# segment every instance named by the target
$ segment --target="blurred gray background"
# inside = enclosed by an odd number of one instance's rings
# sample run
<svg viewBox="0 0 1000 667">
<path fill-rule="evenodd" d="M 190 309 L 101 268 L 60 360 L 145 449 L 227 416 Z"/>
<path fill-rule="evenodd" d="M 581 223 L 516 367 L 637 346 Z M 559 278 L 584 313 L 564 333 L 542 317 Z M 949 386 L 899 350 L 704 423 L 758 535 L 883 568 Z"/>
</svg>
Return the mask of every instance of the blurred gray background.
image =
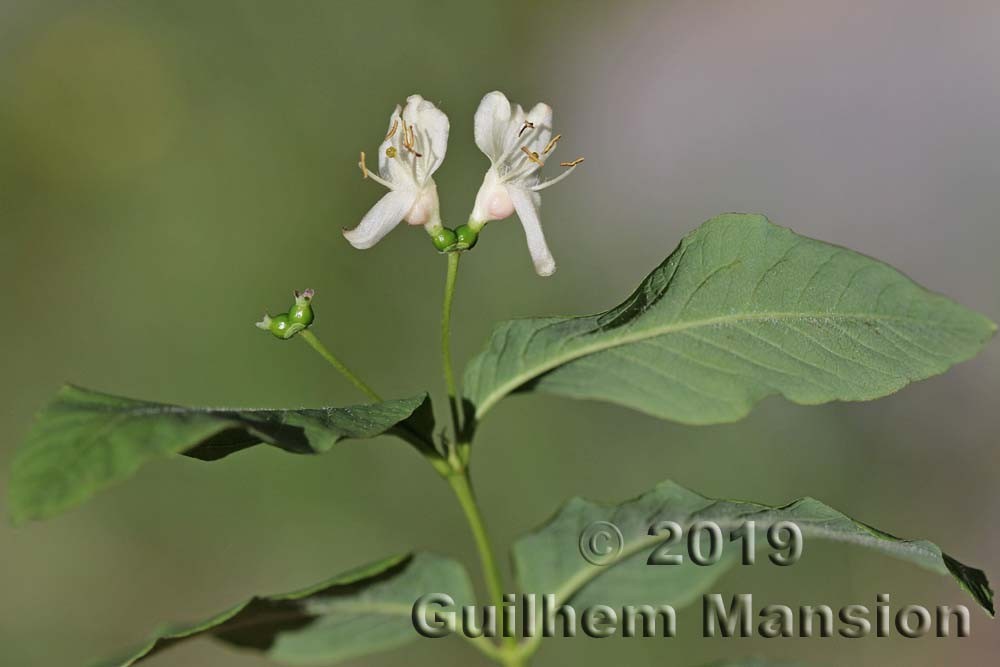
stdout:
<svg viewBox="0 0 1000 667">
<path fill-rule="evenodd" d="M 300 342 L 278 343 L 251 326 L 263 311 L 286 308 L 291 288 L 316 288 L 317 334 L 388 396 L 440 390 L 437 330 L 444 263 L 420 231 L 401 228 L 369 252 L 353 251 L 341 237 L 382 193 L 359 176 L 356 153 L 376 149 L 393 105 L 415 91 L 441 105 L 453 122 L 448 157 L 437 176 L 446 223 L 464 222 L 487 162 L 472 142 L 472 114 L 483 93 L 498 88 L 524 104 L 551 103 L 564 157 L 588 158 L 574 176 L 546 192 L 543 219 L 560 270 L 549 280 L 534 276 L 518 222 L 495 223 L 464 262 L 456 305 L 456 357 L 461 365 L 481 347 L 494 321 L 513 316 L 594 312 L 615 304 L 696 225 L 721 211 L 757 211 L 798 232 L 863 251 L 897 266 L 919 282 L 1000 320 L 1000 180 L 1000 3 L 990 0 L 599 2 L 36 2 L 0 3 L 0 270 L 3 292 L 0 488 L 33 414 L 64 381 L 169 403 L 256 406 L 346 404 L 358 397 Z M 14 666 L 74 665 L 119 651 L 163 621 L 199 618 L 255 593 L 290 590 L 410 547 L 458 554 L 478 573 L 472 541 L 445 484 L 402 443 L 351 443 L 322 458 L 298 458 L 261 448 L 212 465 L 184 459 L 155 464 L 81 508 L 46 523 L 0 528 L 0 663 Z M 494 411 L 482 429 L 473 469 L 487 517 L 502 550 L 571 495 L 623 500 L 667 477 L 707 494 L 780 502 L 809 494 L 896 535 L 934 539 L 957 557 L 1000 577 L 996 484 L 1000 347 L 995 342 L 977 359 L 879 402 L 805 408 L 770 399 L 740 424 L 702 428 L 663 423 L 621 408 L 542 397 L 513 398 Z M 756 653 L 829 665 L 983 665 L 995 660 L 1000 643 L 995 624 L 974 609 L 971 639 L 704 640 L 689 609 L 677 639 L 552 641 L 536 664 L 693 665 L 719 657 Z M 722 579 L 719 592 L 752 592 L 761 603 L 873 604 L 876 592 L 889 592 L 898 603 L 971 603 L 953 582 L 857 549 L 814 544 L 795 568 L 743 567 Z M 481 659 L 457 640 L 418 643 L 356 664 L 468 665 Z M 164 654 L 149 665 L 264 666 L 265 662 L 201 640 Z"/>
</svg>

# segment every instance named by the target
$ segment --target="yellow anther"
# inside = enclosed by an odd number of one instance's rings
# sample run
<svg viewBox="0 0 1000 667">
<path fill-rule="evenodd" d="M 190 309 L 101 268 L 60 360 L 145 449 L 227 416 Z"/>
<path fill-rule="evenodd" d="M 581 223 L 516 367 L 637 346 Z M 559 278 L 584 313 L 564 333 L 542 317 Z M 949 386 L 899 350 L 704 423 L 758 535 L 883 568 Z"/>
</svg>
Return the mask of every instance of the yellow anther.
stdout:
<svg viewBox="0 0 1000 667">
<path fill-rule="evenodd" d="M 397 130 L 399 122 L 399 118 L 395 118 L 391 127 L 389 131 L 383 140 L 385 141 L 389 139 L 394 135 Z"/>
<path fill-rule="evenodd" d="M 539 158 L 539 153 L 530 151 L 527 147 L 523 146 L 522 145 L 521 149 L 525 154 L 529 160 L 537 164 L 541 165 L 543 164 Z"/>
<path fill-rule="evenodd" d="M 547 154 L 553 150 L 558 142 L 561 138 L 561 134 L 558 134 L 550 140 L 543 151 L 543 154 Z"/>
<path fill-rule="evenodd" d="M 368 179 L 368 171 L 366 167 L 365 161 L 366 159 L 365 152 L 361 150 L 360 155 L 360 160 L 358 165 L 361 170 L 364 179 Z"/>
<path fill-rule="evenodd" d="M 574 167 L 583 162 L 584 162 L 585 158 L 584 157 L 580 157 L 570 162 L 560 162 L 560 166 L 567 167 Z"/>
<path fill-rule="evenodd" d="M 519 137 L 523 134 L 526 129 L 531 128 L 533 129 L 535 127 L 534 123 L 529 121 L 525 121 L 523 125 L 518 134 L 518 138 Z"/>
<path fill-rule="evenodd" d="M 385 151 L 385 155 L 389 158 L 395 158 L 397 154 L 397 149 L 393 146 L 388 146 Z"/>
</svg>

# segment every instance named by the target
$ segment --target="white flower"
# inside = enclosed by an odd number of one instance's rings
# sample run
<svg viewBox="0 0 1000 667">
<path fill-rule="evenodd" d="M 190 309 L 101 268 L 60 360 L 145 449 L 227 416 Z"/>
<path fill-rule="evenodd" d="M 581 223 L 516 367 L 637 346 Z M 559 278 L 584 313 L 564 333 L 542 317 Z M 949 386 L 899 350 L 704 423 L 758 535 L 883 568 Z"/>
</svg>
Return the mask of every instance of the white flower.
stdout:
<svg viewBox="0 0 1000 667">
<path fill-rule="evenodd" d="M 364 249 L 371 248 L 403 220 L 412 225 L 424 226 L 427 231 L 432 234 L 442 229 L 437 191 L 432 176 L 445 158 L 449 128 L 448 117 L 432 103 L 417 95 L 411 95 L 402 109 L 398 105 L 390 117 L 388 132 L 379 149 L 379 175 L 369 172 L 365 164 L 365 153 L 361 153 L 359 165 L 365 178 L 369 178 L 390 189 L 368 212 L 356 228 L 344 231 L 344 235 L 355 248 Z"/>
<path fill-rule="evenodd" d="M 505 219 L 516 212 L 524 229 L 529 250 L 537 273 L 542 276 L 551 275 L 555 270 L 555 262 L 546 243 L 539 216 L 540 198 L 539 191 L 554 184 L 569 175 L 584 158 L 559 164 L 569 169 L 552 179 L 542 183 L 539 172 L 562 135 L 552 136 L 552 108 L 543 103 L 537 104 L 526 114 L 520 105 L 511 105 L 503 93 L 495 91 L 484 96 L 475 114 L 474 129 L 476 145 L 492 162 L 476 198 L 469 224 L 477 233 L 488 221 Z"/>
</svg>

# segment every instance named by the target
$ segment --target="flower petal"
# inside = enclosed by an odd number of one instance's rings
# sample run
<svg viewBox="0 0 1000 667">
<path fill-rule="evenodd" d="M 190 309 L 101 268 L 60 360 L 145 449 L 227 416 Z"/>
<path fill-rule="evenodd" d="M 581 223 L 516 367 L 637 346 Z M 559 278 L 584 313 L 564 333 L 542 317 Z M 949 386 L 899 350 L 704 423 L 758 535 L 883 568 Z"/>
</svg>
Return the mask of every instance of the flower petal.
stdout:
<svg viewBox="0 0 1000 667">
<path fill-rule="evenodd" d="M 448 116 L 431 102 L 418 95 L 412 95 L 407 98 L 407 103 L 402 113 L 407 125 L 414 125 L 415 150 L 424 156 L 416 162 L 421 183 L 425 183 L 438 168 L 445 158 L 450 127 Z"/>
<path fill-rule="evenodd" d="M 401 141 L 402 135 L 400 128 L 400 119 L 401 109 L 400 105 L 396 105 L 394 110 L 390 117 L 385 137 L 381 143 L 378 156 L 379 171 L 382 178 L 390 182 L 394 182 L 394 174 L 391 168 L 393 160 L 386 155 L 386 149 L 392 147 L 397 153 L 403 150 Z"/>
<path fill-rule="evenodd" d="M 398 106 L 391 117 L 387 134 L 379 148 L 379 170 L 382 178 L 398 186 L 418 188 L 425 186 L 445 158 L 450 125 L 447 116 L 432 103 L 417 95 L 410 95 L 404 108 Z M 409 140 L 413 143 L 406 147 Z"/>
<path fill-rule="evenodd" d="M 541 154 L 547 146 L 552 136 L 553 112 L 552 108 L 544 103 L 538 103 L 526 114 L 525 121 L 532 124 L 533 128 L 526 131 L 527 147 L 530 151 L 536 152 Z"/>
<path fill-rule="evenodd" d="M 537 274 L 541 276 L 548 276 L 553 274 L 556 268 L 554 259 L 549 250 L 542 228 L 538 212 L 541 201 L 539 194 L 514 186 L 508 185 L 507 190 L 524 230 L 529 251 Z"/>
<path fill-rule="evenodd" d="M 514 112 L 510 103 L 505 95 L 498 91 L 493 91 L 484 96 L 477 109 L 474 119 L 474 133 L 476 146 L 494 162 L 498 161 L 507 149 L 510 135 Z"/>
<path fill-rule="evenodd" d="M 419 193 L 415 190 L 393 190 L 384 195 L 368 212 L 356 228 L 342 232 L 346 238 L 356 249 L 367 249 L 372 247 L 400 223 L 413 206 Z"/>
</svg>

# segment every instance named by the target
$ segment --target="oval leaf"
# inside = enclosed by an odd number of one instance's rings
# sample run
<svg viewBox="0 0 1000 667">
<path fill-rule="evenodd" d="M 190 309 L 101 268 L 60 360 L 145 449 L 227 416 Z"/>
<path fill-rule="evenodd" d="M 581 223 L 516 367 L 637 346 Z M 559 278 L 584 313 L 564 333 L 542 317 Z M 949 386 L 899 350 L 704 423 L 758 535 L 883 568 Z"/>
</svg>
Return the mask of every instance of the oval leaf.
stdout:
<svg viewBox="0 0 1000 667">
<path fill-rule="evenodd" d="M 313 454 L 327 451 L 341 440 L 372 438 L 390 432 L 421 448 L 429 446 L 433 418 L 428 396 L 351 407 L 285 410 L 223 409 L 188 408 L 118 397 L 68 385 L 42 410 L 12 464 L 9 493 L 10 512 L 15 523 L 49 517 L 83 501 L 110 484 L 128 477 L 147 461 L 180 453 L 200 460 L 213 461 L 254 445 L 267 444 L 295 454 Z"/>
<path fill-rule="evenodd" d="M 730 422 L 744 417 L 758 400 L 777 393 L 798 404 L 868 400 L 891 394 L 910 382 L 933 376 L 976 354 L 997 328 L 983 316 L 922 288 L 891 267 L 847 249 L 799 236 L 757 215 L 727 214 L 710 220 L 683 239 L 677 250 L 621 305 L 607 312 L 585 317 L 513 320 L 495 328 L 486 350 L 471 362 L 465 374 L 464 387 L 478 419 L 507 394 L 517 391 L 541 391 L 569 397 L 612 401 L 659 417 L 691 424 Z"/>
<path fill-rule="evenodd" d="M 810 549 L 809 539 L 822 539 L 865 547 L 915 564 L 939 574 L 950 574 L 990 615 L 994 615 L 993 594 L 985 574 L 946 555 L 935 544 L 922 540 L 904 540 L 859 522 L 814 499 L 806 497 L 781 507 L 707 498 L 671 482 L 664 482 L 648 493 L 617 506 L 602 505 L 580 498 L 571 499 L 548 524 L 517 542 L 513 548 L 514 563 L 523 592 L 554 593 L 557 604 L 571 602 L 580 608 L 599 603 L 614 606 L 659 603 L 682 606 L 706 591 L 727 568 L 738 561 L 740 544 L 728 540 L 728 531 L 755 520 L 758 546 L 767 546 L 762 533 L 777 522 L 791 521 L 799 527 Z M 721 562 L 708 566 L 693 566 L 685 548 L 688 527 L 696 521 L 711 521 L 722 527 L 725 546 Z M 620 552 L 610 551 L 611 557 L 604 566 L 593 565 L 581 555 L 580 537 L 599 521 L 615 526 L 622 538 Z M 685 529 L 684 540 L 670 552 L 684 554 L 684 565 L 648 565 L 647 560 L 665 540 L 664 534 L 650 535 L 650 527 L 662 521 L 674 521 Z M 614 543 L 614 534 L 604 535 L 602 544 Z"/>
<path fill-rule="evenodd" d="M 271 659 L 287 664 L 333 664 L 404 644 L 419 637 L 412 623 L 411 615 L 414 602 L 427 593 L 436 592 L 450 594 L 458 604 L 470 604 L 473 598 L 468 577 L 461 565 L 453 560 L 428 554 L 418 554 L 387 559 L 349 572 L 301 591 L 292 593 L 254 598 L 201 622 L 162 629 L 145 643 L 122 658 L 100 663 L 99 667 L 127 667 L 179 642 L 201 636 L 210 636 L 228 644 L 259 651 Z"/>
</svg>

